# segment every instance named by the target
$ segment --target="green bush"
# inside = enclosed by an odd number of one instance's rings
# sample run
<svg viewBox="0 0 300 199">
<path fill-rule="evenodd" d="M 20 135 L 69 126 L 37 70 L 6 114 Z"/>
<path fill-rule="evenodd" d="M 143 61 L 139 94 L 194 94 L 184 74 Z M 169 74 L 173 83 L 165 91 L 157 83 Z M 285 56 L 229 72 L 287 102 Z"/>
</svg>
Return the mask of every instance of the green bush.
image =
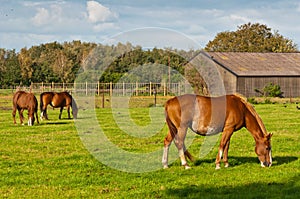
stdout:
<svg viewBox="0 0 300 199">
<path fill-rule="evenodd" d="M 265 97 L 283 97 L 283 92 L 281 90 L 280 86 L 276 84 L 270 83 L 268 84 L 264 87 L 262 91 L 258 90 L 260 89 L 255 89 L 255 91 L 261 94 Z"/>
</svg>

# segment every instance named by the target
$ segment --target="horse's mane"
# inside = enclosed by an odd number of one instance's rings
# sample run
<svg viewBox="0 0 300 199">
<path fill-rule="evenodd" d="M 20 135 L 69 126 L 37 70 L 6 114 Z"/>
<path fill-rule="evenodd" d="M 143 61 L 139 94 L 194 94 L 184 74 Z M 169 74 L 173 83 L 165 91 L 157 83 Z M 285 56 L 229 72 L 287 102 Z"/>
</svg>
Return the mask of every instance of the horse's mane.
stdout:
<svg viewBox="0 0 300 199">
<path fill-rule="evenodd" d="M 247 98 L 240 94 L 236 94 L 238 93 L 234 94 L 237 98 L 238 97 L 241 101 L 246 107 L 249 111 L 256 119 L 260 127 L 263 132 L 264 135 L 267 135 L 268 134 L 264 124 L 263 123 L 262 119 L 260 117 L 257 113 L 252 105 L 248 101 L 247 103 Z"/>
</svg>

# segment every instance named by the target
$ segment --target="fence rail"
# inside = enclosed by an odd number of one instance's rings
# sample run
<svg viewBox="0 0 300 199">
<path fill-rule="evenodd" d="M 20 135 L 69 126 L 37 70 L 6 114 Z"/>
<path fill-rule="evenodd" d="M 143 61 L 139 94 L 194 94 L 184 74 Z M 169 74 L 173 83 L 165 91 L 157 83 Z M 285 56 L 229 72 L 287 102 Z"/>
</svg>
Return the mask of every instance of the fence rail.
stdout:
<svg viewBox="0 0 300 199">
<path fill-rule="evenodd" d="M 87 82 L 83 83 L 45 83 L 32 83 L 30 87 L 22 90 L 29 90 L 35 93 L 40 93 L 48 91 L 54 91 L 58 92 L 63 91 L 68 91 L 72 93 L 87 95 L 98 95 L 121 96 L 149 96 L 158 95 L 162 96 L 173 95 L 181 95 L 181 94 L 193 92 L 193 91 L 189 83 L 185 82 L 181 83 L 155 83 L 151 82 L 147 83 L 142 83 L 138 82 L 132 83 L 127 83 L 123 82 L 119 83 L 99 83 L 101 82 L 91 83 Z"/>
</svg>

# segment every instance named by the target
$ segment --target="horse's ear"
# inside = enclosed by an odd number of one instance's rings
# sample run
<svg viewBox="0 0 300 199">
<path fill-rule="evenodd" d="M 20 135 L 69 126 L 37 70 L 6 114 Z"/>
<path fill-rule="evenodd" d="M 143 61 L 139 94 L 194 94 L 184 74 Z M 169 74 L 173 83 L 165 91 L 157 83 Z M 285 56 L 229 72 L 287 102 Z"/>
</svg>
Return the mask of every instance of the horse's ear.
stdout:
<svg viewBox="0 0 300 199">
<path fill-rule="evenodd" d="M 267 136 L 267 140 L 270 140 L 273 135 L 273 133 L 269 133 Z"/>
</svg>

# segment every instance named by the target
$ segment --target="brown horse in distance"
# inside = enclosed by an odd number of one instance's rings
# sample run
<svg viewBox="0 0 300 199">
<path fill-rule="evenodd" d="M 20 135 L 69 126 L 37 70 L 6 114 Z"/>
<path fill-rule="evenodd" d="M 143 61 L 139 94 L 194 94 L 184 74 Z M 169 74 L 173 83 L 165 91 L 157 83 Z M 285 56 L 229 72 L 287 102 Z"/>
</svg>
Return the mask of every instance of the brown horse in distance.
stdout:
<svg viewBox="0 0 300 199">
<path fill-rule="evenodd" d="M 40 105 L 41 115 L 41 119 L 44 118 L 48 120 L 47 110 L 47 106 L 50 105 L 54 108 L 60 108 L 59 120 L 60 119 L 61 119 L 62 112 L 64 107 L 67 107 L 68 119 L 72 118 L 70 116 L 70 106 L 72 109 L 72 113 L 74 118 L 76 119 L 77 117 L 78 109 L 75 101 L 72 97 L 68 92 L 58 92 L 60 93 L 52 92 L 44 92 L 40 94 Z"/>
<path fill-rule="evenodd" d="M 185 156 L 192 160 L 191 154 L 185 149 L 184 141 L 188 128 L 200 135 L 213 135 L 223 131 L 216 159 L 216 169 L 220 169 L 220 163 L 223 155 L 223 162 L 225 163 L 225 167 L 229 167 L 228 160 L 228 151 L 231 137 L 234 132 L 244 127 L 250 132 L 254 139 L 256 144 L 255 151 L 258 156 L 262 167 L 268 166 L 270 167 L 272 163 L 271 150 L 271 138 L 272 134 L 267 133 L 264 125 L 261 119 L 251 105 L 240 97 L 236 95 L 230 95 L 213 98 L 188 94 L 177 97 L 175 97 L 167 101 L 165 106 L 166 120 L 169 130 L 167 135 L 164 140 L 164 149 L 162 161 L 164 168 L 168 168 L 168 153 L 170 144 L 173 140 L 178 150 L 182 165 L 187 169 L 190 168 L 187 163 Z"/>
<path fill-rule="evenodd" d="M 33 93 L 28 93 L 24 91 L 19 91 L 15 93 L 13 97 L 13 110 L 12 114 L 13 116 L 14 124 L 16 124 L 16 120 L 15 118 L 16 114 L 16 110 L 18 110 L 20 119 L 20 123 L 23 124 L 24 116 L 23 117 L 23 112 L 25 109 L 28 110 L 28 126 L 32 126 L 33 125 L 35 120 L 35 117 L 36 115 L 37 123 L 39 123 L 37 112 L 38 110 L 38 102 L 36 98 Z"/>
</svg>

